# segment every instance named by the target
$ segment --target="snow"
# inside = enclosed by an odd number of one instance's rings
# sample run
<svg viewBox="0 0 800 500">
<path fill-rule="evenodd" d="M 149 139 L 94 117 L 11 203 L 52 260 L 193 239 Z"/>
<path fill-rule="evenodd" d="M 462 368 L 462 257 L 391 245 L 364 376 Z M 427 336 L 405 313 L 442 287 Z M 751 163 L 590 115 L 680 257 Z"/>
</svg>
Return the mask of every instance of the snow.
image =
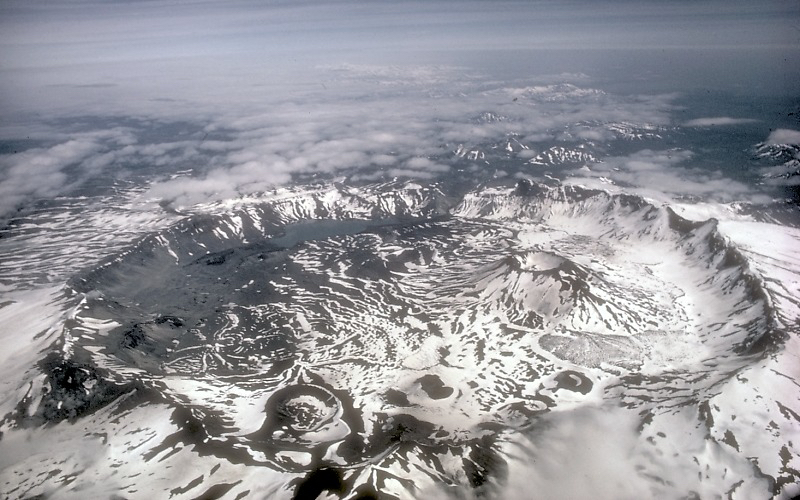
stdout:
<svg viewBox="0 0 800 500">
<path fill-rule="evenodd" d="M 765 497 L 777 491 L 770 477 L 784 485 L 783 495 L 793 494 L 789 468 L 798 469 L 796 414 L 800 414 L 798 322 L 800 231 L 739 216 L 736 205 L 675 205 L 674 211 L 697 222 L 682 220 L 666 206 L 568 186 L 520 196 L 506 186 L 468 193 L 446 218 L 381 224 L 377 230 L 310 239 L 285 251 L 294 271 L 282 274 L 256 260 L 184 269 L 193 259 L 187 249 L 205 245 L 211 251 L 245 245 L 271 225 L 273 213 L 284 225 L 307 220 L 437 214 L 440 191 L 409 184 L 392 188 L 286 190 L 247 201 L 205 207 L 213 217 L 189 233 L 172 227 L 105 264 L 105 270 L 145 268 L 121 274 L 122 284 L 93 283 L 98 289 L 74 298 L 57 287 L 15 293 L 0 310 L 0 322 L 26 325 L 6 338 L 2 375 L 6 413 L 29 394 L 26 412 L 31 415 L 47 381 L 29 365 L 55 339 L 118 380 L 133 380 L 159 395 L 159 401 L 122 408 L 129 394 L 78 420 L 53 424 L 59 450 L 50 456 L 37 444 L 21 454 L 18 462 L 0 467 L 0 478 L 32 495 L 68 496 L 81 488 L 93 496 L 120 490 L 135 498 L 171 491 L 178 497 L 195 498 L 215 484 L 233 484 L 229 494 L 264 492 L 277 498 L 291 498 L 290 481 L 312 464 L 312 453 L 279 444 L 289 437 L 277 435 L 267 448 L 254 435 L 266 420 L 265 404 L 283 388 L 313 384 L 351 399 L 358 419 L 343 404 L 335 411 L 306 395 L 296 400 L 325 413 L 326 423 L 302 433 L 313 452 L 358 482 L 389 484 L 406 496 L 405 479 L 417 480 L 419 491 L 438 491 L 436 484 L 465 482 L 465 461 L 488 435 L 496 452 L 509 462 L 509 481 L 494 484 L 498 496 L 514 497 L 524 492 L 605 498 L 682 498 L 691 494 Z M 119 311 L 129 306 L 155 342 L 169 342 L 160 364 L 122 354 L 111 343 L 127 323 Z M 167 282 L 173 277 L 218 305 L 213 308 L 148 296 L 132 285 L 152 265 Z M 13 454 L 29 440 L 42 445 L 52 431 L 5 427 L 0 450 Z M 772 334 L 773 327 L 792 333 L 775 352 L 753 350 L 753 335 Z M 338 444 L 355 431 L 370 444 L 401 435 L 399 444 L 346 452 Z M 204 423 L 205 438 L 187 441 L 175 415 L 179 409 Z M 270 373 L 280 342 L 291 344 L 291 370 Z M 154 326 L 152 319 L 179 309 L 187 326 Z M 391 390 L 403 394 L 408 403 L 389 396 Z M 737 251 L 746 260 L 727 262 Z M 18 474 L 27 467 L 37 474 Z"/>
</svg>

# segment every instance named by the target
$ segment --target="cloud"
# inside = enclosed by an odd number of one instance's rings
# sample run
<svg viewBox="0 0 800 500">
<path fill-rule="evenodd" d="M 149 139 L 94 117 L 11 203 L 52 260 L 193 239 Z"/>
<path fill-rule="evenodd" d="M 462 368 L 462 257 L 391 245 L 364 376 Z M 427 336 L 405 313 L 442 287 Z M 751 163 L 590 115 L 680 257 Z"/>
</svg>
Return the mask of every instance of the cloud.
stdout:
<svg viewBox="0 0 800 500">
<path fill-rule="evenodd" d="M 158 128 L 154 122 L 132 122 L 125 125 L 111 125 L 115 120 L 104 117 L 83 117 L 66 121 L 56 120 L 48 125 L 40 124 L 29 139 L 0 139 L 0 146 L 19 144 L 8 153 L 0 154 L 0 218 L 37 200 L 74 194 L 80 190 L 80 195 L 103 194 L 90 186 L 113 186 L 119 180 L 135 176 L 159 177 L 162 173 L 171 176 L 178 170 L 211 168 L 219 155 L 220 141 L 209 141 L 203 145 L 201 137 L 191 140 L 172 138 L 168 140 L 152 130 Z M 37 143 L 35 147 L 26 147 L 26 141 Z"/>
<path fill-rule="evenodd" d="M 620 131 L 659 132 L 672 122 L 675 94 L 622 96 L 602 91 L 584 83 L 546 83 L 498 81 L 456 65 L 324 65 L 302 72 L 315 83 L 297 88 L 287 83 L 267 87 L 258 98 L 246 103 L 237 94 L 229 107 L 211 106 L 191 119 L 179 114 L 172 123 L 158 114 L 148 118 L 122 119 L 123 127 L 109 117 L 81 117 L 84 137 L 114 129 L 110 136 L 92 138 L 97 147 L 79 162 L 88 174 L 90 165 L 98 172 L 114 164 L 114 172 L 149 172 L 149 189 L 140 196 L 147 200 L 166 200 L 182 206 L 267 190 L 294 181 L 317 181 L 343 176 L 356 180 L 378 180 L 395 176 L 425 179 L 441 178 L 461 172 L 478 176 L 500 167 L 511 176 L 516 173 L 512 165 L 477 165 L 452 154 L 461 144 L 470 149 L 504 151 L 510 135 L 529 147 L 508 155 L 519 162 L 557 144 L 573 147 L 599 143 L 604 150 L 623 140 Z M 742 193 L 747 189 L 717 173 L 695 171 L 682 164 L 691 153 L 674 150 L 665 152 L 643 151 L 627 156 L 612 156 L 582 172 L 548 172 L 558 177 L 577 176 L 580 182 L 611 180 L 621 186 L 664 189 L 696 196 Z M 56 175 L 49 179 L 52 184 L 18 190 L 17 202 L 28 196 L 46 195 L 68 187 L 72 181 Z M 70 137 L 61 129 L 75 119 L 52 122 L 60 137 Z M 65 165 L 53 169 L 60 176 Z"/>
<path fill-rule="evenodd" d="M 772 145 L 800 145 L 800 131 L 789 129 L 775 129 L 768 137 L 765 143 Z"/>
<path fill-rule="evenodd" d="M 215 169 L 200 177 L 179 177 L 155 184 L 145 196 L 175 202 L 180 205 L 189 205 L 217 199 L 235 198 L 246 193 L 265 191 L 275 186 L 288 183 L 291 179 L 288 166 L 283 161 L 249 161 L 229 168 Z"/>
<path fill-rule="evenodd" d="M 721 172 L 691 166 L 693 155 L 690 151 L 675 149 L 657 151 L 645 149 L 626 156 L 604 158 L 602 162 L 593 163 L 582 169 L 576 170 L 564 182 L 568 184 L 579 184 L 606 190 L 623 190 L 661 201 L 667 201 L 685 197 L 724 202 L 744 199 L 764 201 L 769 199 L 758 194 L 752 187 L 728 177 Z"/>
<path fill-rule="evenodd" d="M 108 158 L 98 154 L 103 150 L 97 141 L 90 138 L 80 138 L 47 147 L 32 148 L 20 153 L 11 153 L 0 156 L 0 215 L 12 210 L 27 199 L 49 197 L 57 195 L 71 182 L 76 182 L 64 172 L 64 168 L 89 160 L 88 165 L 94 169 L 102 168 L 108 162 Z"/>
<path fill-rule="evenodd" d="M 676 94 L 623 96 L 603 91 L 569 74 L 570 82 L 535 84 L 536 80 L 499 81 L 457 65 L 341 64 L 316 66 L 301 71 L 305 83 L 287 82 L 252 87 L 249 94 L 231 96 L 230 106 L 222 106 L 221 94 L 212 94 L 189 115 L 179 114 L 170 122 L 158 112 L 149 117 L 150 103 L 138 110 L 146 116 L 135 120 L 104 115 L 81 117 L 81 140 L 93 147 L 73 160 L 55 150 L 46 154 L 64 160 L 51 165 L 47 180 L 34 181 L 36 168 L 23 175 L 19 169 L 8 169 L 8 203 L 59 193 L 95 172 L 147 174 L 149 189 L 140 195 L 147 200 L 166 200 L 181 206 L 254 193 L 296 181 L 315 181 L 343 177 L 364 181 L 398 177 L 433 179 L 456 175 L 489 175 L 496 168 L 515 176 L 514 165 L 476 164 L 452 154 L 459 146 L 484 151 L 504 151 L 510 135 L 529 148 L 507 154 L 524 171 L 523 160 L 555 145 L 587 147 L 603 161 L 590 164 L 586 171 L 563 170 L 546 172 L 568 182 L 597 183 L 668 194 L 729 199 L 751 194 L 749 188 L 718 173 L 690 167 L 691 152 L 675 149 L 667 151 L 642 150 L 624 155 L 613 153 L 615 146 L 638 135 L 657 138 L 672 122 Z M 77 136 L 68 131 L 75 118 L 54 121 L 50 130 L 65 144 Z M 68 172 L 66 167 L 77 164 L 81 166 Z M 117 87 L 96 89 L 115 92 Z"/>
<path fill-rule="evenodd" d="M 759 120 L 744 118 L 720 117 L 708 117 L 704 118 L 699 118 L 687 121 L 682 125 L 689 127 L 705 127 L 720 126 L 741 124 L 757 122 Z"/>
<path fill-rule="evenodd" d="M 548 414 L 538 422 L 530 436 L 515 436 L 514 453 L 510 453 L 508 482 L 498 488 L 504 498 L 530 498 L 532 491 L 539 498 L 604 499 L 631 498 L 645 498 L 653 496 L 650 480 L 643 469 L 650 461 L 641 448 L 636 427 L 638 422 L 635 414 L 618 408 L 602 408 L 589 406 L 570 411 Z M 577 455 L 573 450 L 582 450 Z"/>
<path fill-rule="evenodd" d="M 116 144 L 98 138 L 99 149 L 81 160 L 82 170 L 98 172 L 113 164 L 116 171 L 149 172 L 149 190 L 141 196 L 186 205 L 259 191 L 297 180 L 320 180 L 340 175 L 363 180 L 398 176 L 437 178 L 463 171 L 478 175 L 487 168 L 457 158 L 451 153 L 461 145 L 470 149 L 504 148 L 510 135 L 530 148 L 507 155 L 519 162 L 555 145 L 600 145 L 599 157 L 612 153 L 623 129 L 642 132 L 651 139 L 671 124 L 677 93 L 622 95 L 597 89 L 589 75 L 572 72 L 549 72 L 544 75 L 501 79 L 484 70 L 474 71 L 462 64 L 341 63 L 285 65 L 245 65 L 250 59 L 220 60 L 211 68 L 207 56 L 193 62 L 186 58 L 160 61 L 138 60 L 105 67 L 116 85 L 95 85 L 88 79 L 84 84 L 53 87 L 53 96 L 44 94 L 39 104 L 54 115 L 51 129 L 62 142 L 72 140 L 61 128 L 80 117 L 86 124 L 82 133 L 100 133 L 108 120 L 123 122 Z M 683 185 L 694 195 L 711 192 L 697 184 L 701 180 L 727 194 L 744 191 L 740 184 L 728 183 L 722 175 L 696 173 L 660 158 L 612 157 L 609 163 L 591 166 L 591 172 L 575 174 L 585 180 L 605 177 L 625 186 L 663 186 L 676 193 Z M 27 197 L 45 196 L 67 188 L 75 180 L 57 177 L 66 171 L 59 167 L 47 182 L 35 189 L 27 180 L 25 189 L 14 189 L 16 204 Z M 59 77 L 68 84 L 77 68 L 64 67 Z M 506 164 L 493 166 L 515 175 L 514 168 Z M 615 161 L 620 161 L 617 172 L 603 169 Z M 279 16 L 300 14 L 288 7 Z"/>
<path fill-rule="evenodd" d="M 318 68 L 318 81 L 325 82 L 297 99 L 292 91 L 279 92 L 252 106 L 249 112 L 221 113 L 205 128 L 224 131 L 228 140 L 213 142 L 213 149 L 198 145 L 189 149 L 211 156 L 204 160 L 209 168 L 198 168 L 192 173 L 155 182 L 146 196 L 167 199 L 184 206 L 205 200 L 252 192 L 296 179 L 315 179 L 343 175 L 359 180 L 373 180 L 393 176 L 431 179 L 449 174 L 458 160 L 452 152 L 461 144 L 481 147 L 501 142 L 512 134 L 528 142 L 564 140 L 614 139 L 605 124 L 607 120 L 643 125 L 669 123 L 672 96 L 641 96 L 631 99 L 605 94 L 590 87 L 564 83 L 537 87 L 508 87 L 504 82 L 497 86 L 475 75 L 464 79 L 461 68 L 445 66 L 380 66 L 341 65 Z M 577 132 L 566 139 L 561 132 L 566 128 Z M 496 120 L 480 118 L 487 116 L 503 117 Z M 142 146 L 138 149 L 150 151 L 155 148 Z M 575 127 L 575 122 L 593 124 Z M 161 143 L 158 148 L 173 147 Z"/>
</svg>

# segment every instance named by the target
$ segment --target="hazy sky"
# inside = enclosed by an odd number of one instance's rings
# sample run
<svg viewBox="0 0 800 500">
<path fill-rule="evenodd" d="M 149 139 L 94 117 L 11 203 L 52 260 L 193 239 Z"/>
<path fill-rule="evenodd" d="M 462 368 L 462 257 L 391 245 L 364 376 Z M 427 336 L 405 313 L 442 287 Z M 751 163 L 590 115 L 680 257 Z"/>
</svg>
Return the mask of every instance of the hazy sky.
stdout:
<svg viewBox="0 0 800 500">
<path fill-rule="evenodd" d="M 3 68 L 8 68 L 193 56 L 236 55 L 263 52 L 274 54 L 309 50 L 328 54 L 337 51 L 372 52 L 435 49 L 528 48 L 577 48 L 798 46 L 800 39 L 797 23 L 800 6 L 792 0 L 755 2 L 738 0 L 684 1 L 474 1 L 270 2 L 240 1 L 223 2 L 201 1 L 62 1 L 9 1 L 1 5 Z"/>
<path fill-rule="evenodd" d="M 4 71 L 35 68 L 80 67 L 93 77 L 103 78 L 97 65 L 180 59 L 187 64 L 211 64 L 223 58 L 227 64 L 285 65 L 298 60 L 345 62 L 379 58 L 404 59 L 432 50 L 648 48 L 693 47 L 707 48 L 800 47 L 800 4 L 793 0 L 627 1 L 396 1 L 349 2 L 165 1 L 27 1 L 7 0 L 0 4 L 0 67 Z"/>
<path fill-rule="evenodd" d="M 8 118 L 27 111 L 64 115 L 86 106 L 120 112 L 122 101 L 130 108 L 149 99 L 180 99 L 223 102 L 237 92 L 249 93 L 253 85 L 303 85 L 303 72 L 324 64 L 433 64 L 480 65 L 488 61 L 493 72 L 536 72 L 538 64 L 509 55 L 517 51 L 541 51 L 563 65 L 575 58 L 574 70 L 588 64 L 605 65 L 600 49 L 728 49 L 732 52 L 759 49 L 761 53 L 719 64 L 729 70 L 774 57 L 773 66 L 796 64 L 800 46 L 800 3 L 792 0 L 745 1 L 741 0 L 675 1 L 412 1 L 334 2 L 188 1 L 5 1 L 0 4 L 0 114 Z M 568 49 L 584 51 L 582 56 L 557 52 Z M 743 74 L 759 73 L 758 67 L 742 69 Z M 698 66 L 710 66 L 704 59 Z"/>
</svg>

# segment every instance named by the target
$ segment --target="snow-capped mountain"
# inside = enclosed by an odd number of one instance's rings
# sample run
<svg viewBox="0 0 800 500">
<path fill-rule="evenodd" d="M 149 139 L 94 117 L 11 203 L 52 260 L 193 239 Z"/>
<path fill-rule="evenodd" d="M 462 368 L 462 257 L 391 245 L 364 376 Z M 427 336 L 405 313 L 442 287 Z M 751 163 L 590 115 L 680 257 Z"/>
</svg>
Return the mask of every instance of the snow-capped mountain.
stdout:
<svg viewBox="0 0 800 500">
<path fill-rule="evenodd" d="M 532 165 L 545 166 L 574 165 L 580 165 L 597 162 L 598 158 L 594 154 L 590 146 L 584 144 L 580 144 L 573 147 L 563 146 L 555 146 L 548 148 L 529 160 L 528 163 Z"/>
<path fill-rule="evenodd" d="M 529 86 L 507 90 L 515 97 L 525 99 L 533 99 L 545 102 L 556 102 L 574 99 L 599 98 L 607 94 L 601 90 L 589 88 L 580 87 L 570 83 L 557 83 L 557 84 Z"/>
<path fill-rule="evenodd" d="M 453 152 L 456 157 L 474 161 L 479 161 L 490 164 L 490 160 L 513 158 L 519 153 L 530 149 L 528 145 L 524 144 L 519 138 L 513 135 L 509 135 L 508 137 L 501 141 L 483 146 L 472 147 L 459 144 Z"/>
<path fill-rule="evenodd" d="M 635 124 L 628 122 L 616 122 L 603 125 L 607 129 L 612 132 L 616 138 L 630 141 L 643 140 L 650 140 L 661 139 L 664 129 L 658 126 L 650 124 Z"/>
<path fill-rule="evenodd" d="M 775 144 L 759 143 L 755 149 L 755 156 L 764 161 L 772 164 L 775 166 L 764 168 L 764 177 L 770 181 L 782 184 L 795 186 L 800 184 L 800 145 L 792 144 Z"/>
</svg>

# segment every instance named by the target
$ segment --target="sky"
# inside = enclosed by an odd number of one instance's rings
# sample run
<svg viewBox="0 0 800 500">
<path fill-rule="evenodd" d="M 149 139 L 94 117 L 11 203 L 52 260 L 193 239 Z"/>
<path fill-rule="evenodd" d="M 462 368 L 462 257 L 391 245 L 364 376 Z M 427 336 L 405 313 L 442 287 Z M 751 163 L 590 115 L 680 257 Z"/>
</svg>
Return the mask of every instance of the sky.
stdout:
<svg viewBox="0 0 800 500">
<path fill-rule="evenodd" d="M 32 200 L 56 196 L 99 176 L 127 175 L 146 166 L 155 178 L 147 195 L 187 204 L 254 191 L 289 182 L 295 173 L 337 175 L 356 165 L 363 180 L 378 172 L 427 178 L 449 172 L 452 166 L 437 160 L 444 148 L 500 139 L 512 132 L 532 141 L 562 140 L 566 135 L 553 131 L 587 121 L 698 128 L 752 124 L 759 135 L 752 142 L 765 141 L 773 127 L 788 130 L 783 136 L 794 137 L 794 128 L 769 123 L 751 113 L 683 114 L 676 119 L 680 92 L 724 88 L 734 92 L 800 95 L 800 4 L 794 1 L 536 1 L 374 1 L 370 2 L 142 1 L 6 1 L 0 4 L 0 213 Z M 613 159 L 621 166 L 640 165 L 639 158 L 663 158 L 673 181 L 661 184 L 678 186 L 693 168 L 673 160 L 698 158 L 689 151 L 677 155 L 646 151 Z M 630 168 L 625 182 L 663 180 L 650 170 Z M 474 118 L 487 111 L 501 112 L 509 121 L 476 124 Z M 699 186 L 720 175 L 706 172 L 688 192 L 703 196 L 713 191 Z M 725 180 L 727 199 L 747 189 Z M 623 174 L 603 168 L 589 178 Z M 575 85 L 578 91 L 546 86 L 563 84 Z M 175 179 L 181 168 L 193 174 Z"/>
<path fill-rule="evenodd" d="M 34 105 L 41 99 L 53 106 L 52 96 L 76 97 L 68 88 L 85 90 L 81 95 L 113 86 L 126 86 L 132 96 L 182 93 L 189 85 L 198 87 L 198 99 L 220 84 L 238 87 L 259 81 L 269 83 L 271 76 L 327 63 L 396 64 L 454 60 L 467 61 L 482 51 L 638 49 L 767 50 L 779 53 L 800 48 L 800 6 L 791 0 L 758 2 L 709 0 L 634 1 L 626 0 L 584 1 L 411 1 L 333 2 L 177 1 L 6 1 L 0 4 L 0 72 L 3 76 L 3 108 Z"/>
</svg>

